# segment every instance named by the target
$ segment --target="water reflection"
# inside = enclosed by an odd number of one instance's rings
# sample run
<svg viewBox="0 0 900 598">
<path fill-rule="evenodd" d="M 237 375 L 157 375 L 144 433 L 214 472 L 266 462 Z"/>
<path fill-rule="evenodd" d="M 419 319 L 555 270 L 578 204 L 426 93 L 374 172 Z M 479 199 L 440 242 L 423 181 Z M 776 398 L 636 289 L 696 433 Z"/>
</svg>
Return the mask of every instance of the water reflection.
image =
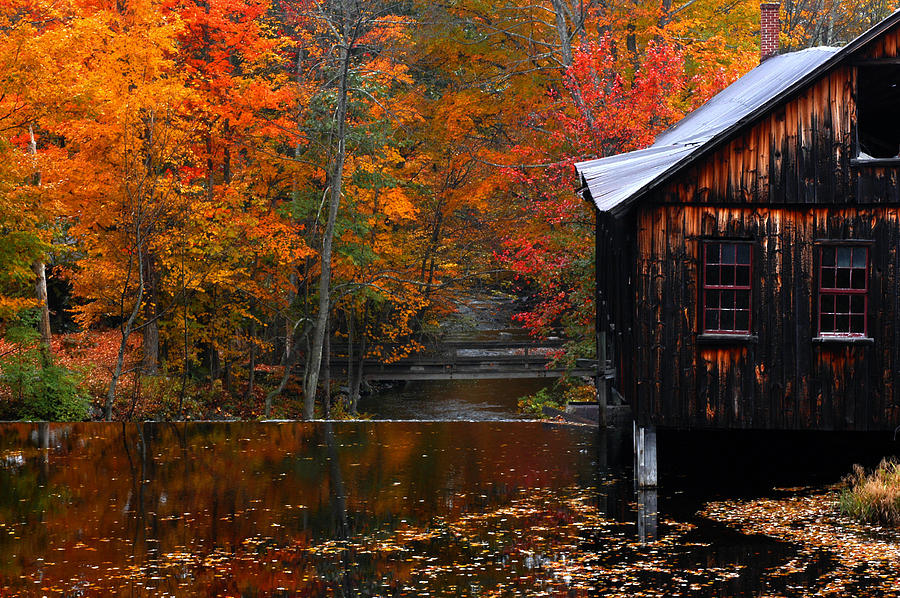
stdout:
<svg viewBox="0 0 900 598">
<path fill-rule="evenodd" d="M 592 510 L 596 479 L 594 434 L 587 429 L 528 423 L 509 425 L 482 423 L 363 423 L 303 425 L 201 424 L 148 424 L 5 425 L 0 432 L 0 585 L 14 594 L 56 588 L 99 594 L 258 595 L 418 595 L 418 588 L 524 587 L 559 584 L 544 568 L 534 566 L 536 555 L 550 561 L 575 547 L 580 509 Z"/>
<path fill-rule="evenodd" d="M 14 424 L 0 427 L 0 595 L 163 596 L 593 596 L 597 595 L 714 596 L 803 595 L 826 588 L 840 576 L 855 595 L 866 595 L 867 571 L 846 568 L 824 549 L 809 549 L 798 541 L 779 541 L 769 534 L 737 532 L 748 520 L 739 510 L 771 508 L 783 514 L 787 504 L 801 504 L 812 514 L 819 508 L 815 493 L 799 503 L 793 490 L 760 502 L 708 502 L 727 490 L 720 476 L 710 480 L 717 490 L 701 489 L 696 478 L 682 485 L 671 474 L 697 458 L 671 464 L 659 493 L 635 495 L 628 468 L 630 439 L 593 429 L 528 422 L 351 422 L 307 424 Z M 865 554 L 867 540 L 859 535 L 857 554 Z M 754 530 L 765 529 L 768 518 L 760 517 Z M 713 454 L 706 438 L 698 446 Z M 710 515 L 695 515 L 702 506 Z"/>
<path fill-rule="evenodd" d="M 445 420 L 449 421 L 470 420 L 482 421 L 490 420 L 531 419 L 535 416 L 518 413 L 518 398 L 533 394 L 553 384 L 556 380 L 543 378 L 525 379 L 444 380 L 432 381 L 411 381 L 363 398 L 359 409 L 379 419 L 400 420 Z"/>
</svg>

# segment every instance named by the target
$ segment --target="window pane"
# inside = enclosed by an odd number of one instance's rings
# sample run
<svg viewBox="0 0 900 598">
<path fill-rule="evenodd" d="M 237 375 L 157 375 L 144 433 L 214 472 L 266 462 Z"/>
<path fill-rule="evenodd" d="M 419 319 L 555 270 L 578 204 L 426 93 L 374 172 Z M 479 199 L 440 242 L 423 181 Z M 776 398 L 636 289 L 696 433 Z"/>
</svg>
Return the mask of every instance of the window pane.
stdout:
<svg viewBox="0 0 900 598">
<path fill-rule="evenodd" d="M 865 315 L 851 315 L 851 332 L 860 334 L 865 333 Z"/>
<path fill-rule="evenodd" d="M 719 266 L 715 265 L 709 266 L 709 264 L 706 268 L 706 285 L 713 285 L 711 286 L 719 285 L 719 273 Z"/>
<path fill-rule="evenodd" d="M 735 291 L 721 291 L 721 306 L 724 310 L 724 308 L 733 309 L 735 306 Z"/>
<path fill-rule="evenodd" d="M 720 330 L 734 330 L 734 311 L 728 310 L 724 310 L 720 312 Z"/>
<path fill-rule="evenodd" d="M 852 263 L 851 256 L 852 248 L 846 247 L 837 247 L 837 267 L 850 267 Z"/>
<path fill-rule="evenodd" d="M 723 265 L 721 267 L 720 284 L 722 285 L 733 286 L 735 283 L 735 266 L 731 265 Z"/>
<path fill-rule="evenodd" d="M 850 295 L 837 295 L 835 297 L 836 313 L 850 313 Z"/>
<path fill-rule="evenodd" d="M 735 312 L 735 329 L 741 331 L 749 332 L 749 320 L 750 312 L 748 311 L 743 310 Z"/>
<path fill-rule="evenodd" d="M 706 311 L 705 326 L 707 330 L 719 330 L 719 321 L 718 316 L 719 312 L 716 310 L 707 309 Z"/>
<path fill-rule="evenodd" d="M 821 300 L 821 305 L 820 309 L 822 313 L 834 313 L 834 308 L 835 304 L 833 295 L 822 295 Z"/>
<path fill-rule="evenodd" d="M 736 266 L 736 285 L 741 286 L 750 286 L 750 266 Z"/>
<path fill-rule="evenodd" d="M 833 267 L 835 264 L 835 248 L 831 247 L 822 247 L 822 266 L 828 266 Z"/>
<path fill-rule="evenodd" d="M 734 244 L 722 244 L 721 255 L 721 262 L 724 264 L 735 264 L 735 249 L 736 249 Z"/>
<path fill-rule="evenodd" d="M 860 248 L 858 247 L 853 249 L 853 253 L 852 264 L 854 268 L 865 268 L 866 266 L 867 248 Z"/>
<path fill-rule="evenodd" d="M 849 323 L 849 316 L 847 315 L 839 314 L 835 316 L 835 332 L 850 332 Z"/>
<path fill-rule="evenodd" d="M 834 332 L 834 315 L 821 315 L 821 323 L 820 332 Z"/>
<path fill-rule="evenodd" d="M 750 295 L 750 291 L 736 291 L 735 295 L 736 303 L 736 308 L 741 309 L 749 309 Z"/>
<path fill-rule="evenodd" d="M 720 249 L 720 244 L 716 243 L 706 243 L 706 259 L 707 263 L 719 263 Z"/>
<path fill-rule="evenodd" d="M 745 243 L 737 244 L 737 257 L 736 262 L 739 264 L 743 264 L 750 265 L 750 245 Z"/>
<path fill-rule="evenodd" d="M 866 269 L 853 269 L 851 272 L 851 288 L 861 290 L 866 288 Z"/>
<path fill-rule="evenodd" d="M 835 270 L 831 268 L 823 268 L 822 272 L 821 281 L 821 288 L 834 288 L 835 280 Z"/>
<path fill-rule="evenodd" d="M 861 314 L 865 313 L 865 297 L 862 295 L 853 295 L 851 298 L 851 313 Z"/>
<path fill-rule="evenodd" d="M 720 299 L 719 300 L 720 291 L 710 290 L 706 292 L 706 296 L 705 307 L 710 308 L 718 308 Z"/>
<path fill-rule="evenodd" d="M 835 284 L 834 288 L 845 289 L 850 287 L 850 268 L 838 268 L 835 272 Z"/>
</svg>

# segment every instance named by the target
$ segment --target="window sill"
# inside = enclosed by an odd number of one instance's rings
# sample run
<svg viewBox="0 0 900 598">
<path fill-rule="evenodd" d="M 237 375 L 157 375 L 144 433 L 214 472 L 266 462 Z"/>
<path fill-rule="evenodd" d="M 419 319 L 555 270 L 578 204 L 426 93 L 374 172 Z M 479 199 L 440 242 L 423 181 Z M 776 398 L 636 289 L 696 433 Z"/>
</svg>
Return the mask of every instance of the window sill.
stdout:
<svg viewBox="0 0 900 598">
<path fill-rule="evenodd" d="M 852 158 L 850 161 L 851 166 L 865 166 L 869 165 L 874 166 L 900 166 L 900 158 Z"/>
<path fill-rule="evenodd" d="M 812 339 L 812 343 L 823 344 L 874 344 L 874 338 L 857 336 L 819 336 Z"/>
<path fill-rule="evenodd" d="M 758 342 L 758 336 L 749 334 L 724 334 L 702 333 L 697 336 L 698 343 L 703 344 L 754 344 Z"/>
</svg>

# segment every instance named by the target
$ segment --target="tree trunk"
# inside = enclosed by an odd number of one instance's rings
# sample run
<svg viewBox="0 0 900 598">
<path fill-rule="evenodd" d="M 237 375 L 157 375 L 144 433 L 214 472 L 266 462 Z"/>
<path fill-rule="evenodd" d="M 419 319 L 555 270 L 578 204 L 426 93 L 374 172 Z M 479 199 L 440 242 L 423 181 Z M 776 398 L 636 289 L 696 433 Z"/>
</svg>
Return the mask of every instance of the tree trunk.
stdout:
<svg viewBox="0 0 900 598">
<path fill-rule="evenodd" d="M 304 391 L 303 419 L 313 418 L 314 405 L 318 384 L 324 339 L 330 313 L 331 267 L 332 249 L 335 226 L 341 198 L 343 173 L 345 157 L 346 125 L 348 94 L 349 45 L 346 33 L 341 45 L 341 68 L 338 86 L 338 105 L 335 117 L 337 126 L 337 146 L 333 169 L 330 178 L 331 188 L 328 217 L 324 233 L 321 256 L 321 272 L 319 289 L 318 312 L 314 323 L 312 345 Z"/>
<path fill-rule="evenodd" d="M 51 342 L 52 338 L 50 326 L 45 264 L 43 260 L 39 259 L 32 262 L 32 269 L 36 277 L 35 294 L 39 305 L 40 313 L 39 329 L 41 337 L 40 353 L 43 368 L 52 364 Z M 33 127 L 29 124 L 29 151 L 33 161 L 32 185 L 41 186 L 42 176 L 37 163 L 37 147 Z"/>
<path fill-rule="evenodd" d="M 358 415 L 358 404 L 361 386 L 364 370 L 364 365 L 366 350 L 366 338 L 363 333 L 360 338 L 359 351 L 356 361 L 353 378 L 351 382 L 350 391 L 349 408 L 350 414 L 354 416 Z"/>
<path fill-rule="evenodd" d="M 555 15 L 555 23 L 560 46 L 560 51 L 561 59 L 564 69 L 567 70 L 573 65 L 572 41 L 574 36 L 574 31 L 570 34 L 568 25 L 566 19 L 566 14 L 570 12 L 565 4 L 565 0 L 552 0 L 552 4 Z M 577 86 L 571 86 L 570 92 L 576 107 L 589 126 L 593 126 L 594 120 L 593 115 L 587 107 L 585 102 Z M 576 31 L 580 30 L 580 25 L 576 23 L 574 29 Z"/>
<path fill-rule="evenodd" d="M 356 337 L 355 332 L 355 321 L 354 316 L 355 310 L 352 309 L 345 313 L 347 317 L 348 341 L 347 370 L 347 382 L 348 394 L 346 407 L 349 409 L 350 396 L 349 395 L 353 384 L 355 368 L 354 350 Z"/>
<path fill-rule="evenodd" d="M 256 334 L 257 330 L 256 321 L 251 322 L 250 335 L 249 362 L 248 387 L 245 396 L 245 400 L 251 401 L 254 393 L 255 381 L 256 355 Z"/>
<path fill-rule="evenodd" d="M 43 261 L 37 260 L 31 265 L 36 278 L 35 290 L 40 310 L 39 330 L 41 339 L 40 344 L 40 352 L 42 364 L 45 368 L 52 364 L 51 341 L 51 330 L 50 325 L 45 264 Z"/>
<path fill-rule="evenodd" d="M 138 288 L 133 308 L 127 320 L 120 325 L 120 335 L 121 335 L 115 368 L 114 368 L 107 395 L 104 413 L 105 420 L 110 421 L 113 403 L 115 399 L 117 385 L 123 371 L 125 354 L 129 337 L 133 330 L 133 326 L 142 306 L 144 291 L 143 259 L 139 248 L 136 261 L 138 265 Z M 123 292 L 123 299 L 122 304 L 124 307 L 124 297 L 127 292 L 127 279 Z M 140 247 L 140 238 L 136 246 Z"/>
<path fill-rule="evenodd" d="M 158 284 L 154 257 L 148 253 L 143 260 L 143 278 L 145 285 L 145 292 L 148 300 L 144 303 L 144 325 L 142 331 L 143 338 L 142 349 L 143 354 L 141 368 L 144 375 L 157 375 L 159 366 L 159 325 L 158 320 L 159 316 L 158 297 L 156 291 Z"/>
<path fill-rule="evenodd" d="M 359 348 L 355 366 L 353 369 L 353 374 L 350 381 L 349 413 L 354 416 L 358 415 L 357 407 L 360 394 L 360 390 L 363 374 L 364 364 L 366 352 L 366 344 L 365 323 L 368 309 L 366 309 L 361 323 L 362 325 L 358 333 L 359 340 L 358 341 Z"/>
<path fill-rule="evenodd" d="M 323 344 L 322 378 L 323 398 L 323 410 L 325 419 L 330 419 L 331 401 L 331 342 L 330 325 L 326 325 L 326 332 Z"/>
<path fill-rule="evenodd" d="M 280 395 L 288 382 L 292 367 L 295 360 L 295 350 L 294 346 L 295 330 L 296 324 L 292 324 L 289 317 L 285 316 L 285 343 L 280 364 L 285 368 L 279 387 L 268 393 L 265 399 L 265 417 L 269 418 L 270 416 L 274 397 Z M 288 310 L 293 305 L 296 294 L 298 279 L 296 272 L 292 272 L 290 279 L 290 287 L 288 293 Z"/>
</svg>

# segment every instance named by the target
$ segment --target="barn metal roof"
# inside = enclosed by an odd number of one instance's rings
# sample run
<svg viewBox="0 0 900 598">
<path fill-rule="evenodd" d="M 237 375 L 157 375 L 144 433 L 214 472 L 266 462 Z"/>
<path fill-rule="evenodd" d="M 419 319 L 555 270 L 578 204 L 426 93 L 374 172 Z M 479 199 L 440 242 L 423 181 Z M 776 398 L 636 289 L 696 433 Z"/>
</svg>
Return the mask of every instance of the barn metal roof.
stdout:
<svg viewBox="0 0 900 598">
<path fill-rule="evenodd" d="M 576 168 L 581 176 L 584 190 L 600 211 L 621 215 L 643 194 L 688 164 L 736 130 L 757 117 L 770 107 L 806 85 L 826 70 L 900 20 L 900 9 L 889 17 L 843 48 L 818 47 L 771 57 L 736 81 L 669 129 L 658 136 L 654 144 L 648 148 L 599 159 L 576 163 Z"/>
</svg>

